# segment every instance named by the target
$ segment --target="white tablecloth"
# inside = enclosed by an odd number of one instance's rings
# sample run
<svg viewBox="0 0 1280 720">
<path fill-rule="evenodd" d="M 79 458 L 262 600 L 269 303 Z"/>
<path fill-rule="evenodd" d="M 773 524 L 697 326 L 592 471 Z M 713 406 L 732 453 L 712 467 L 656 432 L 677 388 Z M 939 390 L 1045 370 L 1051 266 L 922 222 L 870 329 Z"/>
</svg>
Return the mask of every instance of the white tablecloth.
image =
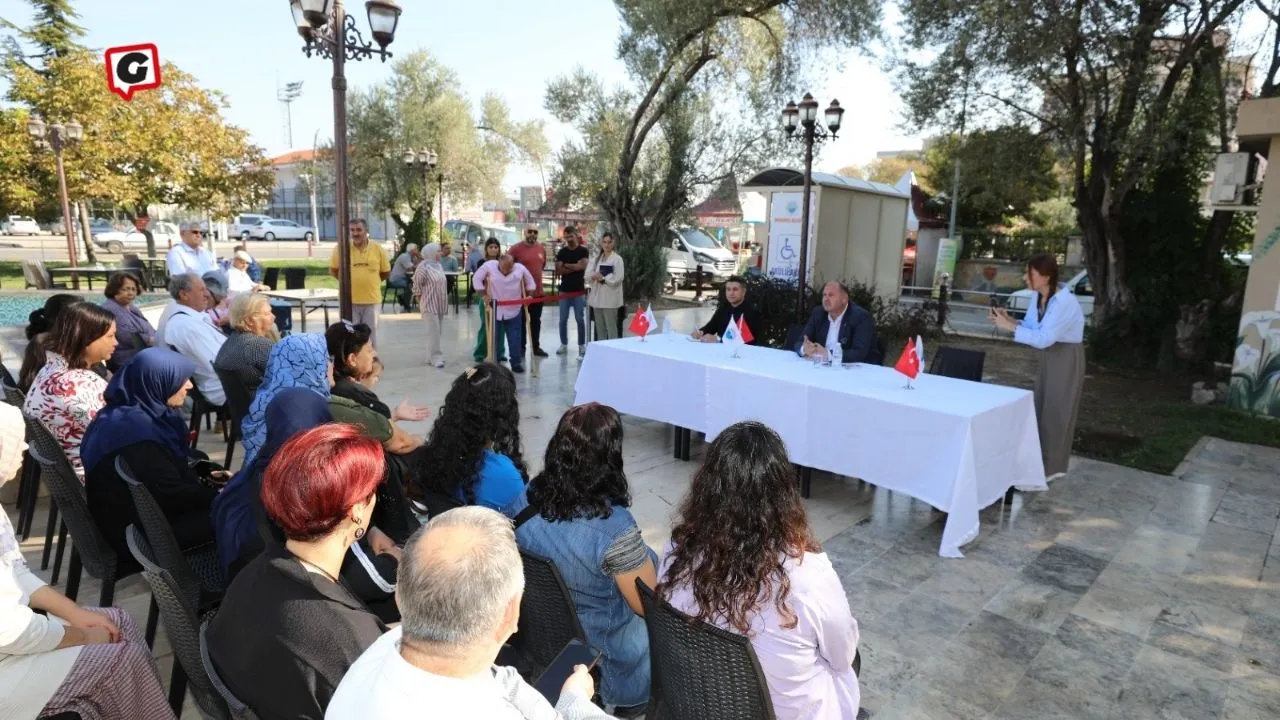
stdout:
<svg viewBox="0 0 1280 720">
<path fill-rule="evenodd" d="M 820 368 L 790 352 L 743 346 L 737 359 L 726 345 L 691 342 L 684 336 L 656 335 L 643 342 L 634 337 L 592 343 L 577 377 L 575 403 L 600 402 L 625 413 L 704 432 L 709 440 L 732 423 L 758 419 L 780 433 L 794 463 L 859 479 L 910 495 L 948 513 L 939 554 L 961 558 L 960 547 L 978 536 L 980 510 L 1000 499 L 1010 487 L 1037 491 L 1046 489 L 1032 394 L 1026 390 L 922 374 L 908 391 L 905 377 L 889 368 L 867 365 Z"/>
</svg>

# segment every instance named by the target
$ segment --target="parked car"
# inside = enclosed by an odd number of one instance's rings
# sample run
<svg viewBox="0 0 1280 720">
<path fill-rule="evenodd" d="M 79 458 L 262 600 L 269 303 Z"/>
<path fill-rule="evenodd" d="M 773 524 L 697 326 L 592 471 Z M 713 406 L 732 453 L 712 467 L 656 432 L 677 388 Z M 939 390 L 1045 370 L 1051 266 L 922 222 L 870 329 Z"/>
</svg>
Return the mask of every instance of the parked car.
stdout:
<svg viewBox="0 0 1280 720">
<path fill-rule="evenodd" d="M 249 230 L 249 238 L 258 239 L 267 241 L 284 240 L 314 240 L 314 229 L 308 226 L 304 226 L 289 220 L 275 219 L 267 219 Z"/>
<path fill-rule="evenodd" d="M 9 235 L 35 235 L 41 233 L 41 229 L 34 219 L 28 216 L 14 215 L 9 215 L 5 221 L 2 228 L 4 234 Z"/>
<path fill-rule="evenodd" d="M 264 222 L 273 219 L 266 215 L 260 214 L 245 213 L 237 216 L 232 224 L 230 235 L 238 237 L 243 241 L 252 238 L 252 230 Z"/>
<path fill-rule="evenodd" d="M 1079 303 L 1086 320 L 1091 317 L 1094 301 L 1094 295 L 1088 275 L 1087 270 L 1082 270 L 1065 283 L 1068 292 L 1072 293 Z M 1036 292 L 1027 288 L 1010 294 L 1007 305 L 1011 315 L 1017 318 L 1023 317 L 1036 301 Z"/>
<path fill-rule="evenodd" d="M 463 220 L 450 220 L 445 222 L 445 230 L 460 243 L 464 243 L 470 247 L 474 247 L 478 244 L 482 246 L 489 237 L 496 237 L 500 242 L 504 252 L 513 245 L 522 241 L 522 233 L 512 228 Z M 552 257 L 554 253 L 549 252 L 548 257 Z"/>
<path fill-rule="evenodd" d="M 95 234 L 92 239 L 95 245 L 110 253 L 117 254 L 121 253 L 128 249 L 139 249 L 145 251 L 147 246 L 145 235 L 135 229 L 127 231 L 110 231 Z M 176 224 L 160 221 L 152 221 L 150 226 L 157 249 L 164 251 L 171 245 L 181 242 L 179 230 Z"/>
<path fill-rule="evenodd" d="M 713 281 L 722 281 L 733 275 L 737 269 L 737 260 L 733 253 L 719 244 L 710 236 L 701 230 L 693 227 L 680 227 L 669 230 L 670 246 L 666 251 L 668 274 L 677 285 L 681 285 L 691 279 L 700 265 L 705 279 Z"/>
</svg>

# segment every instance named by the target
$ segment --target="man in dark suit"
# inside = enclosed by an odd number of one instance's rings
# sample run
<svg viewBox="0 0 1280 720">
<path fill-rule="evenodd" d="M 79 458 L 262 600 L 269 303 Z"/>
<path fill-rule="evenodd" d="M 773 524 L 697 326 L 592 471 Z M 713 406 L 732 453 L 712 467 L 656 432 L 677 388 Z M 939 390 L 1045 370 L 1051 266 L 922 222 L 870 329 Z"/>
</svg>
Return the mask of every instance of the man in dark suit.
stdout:
<svg viewBox="0 0 1280 720">
<path fill-rule="evenodd" d="M 761 345 L 761 337 L 756 333 L 761 333 L 763 328 L 758 314 L 746 296 L 746 282 L 742 277 L 735 275 L 727 279 L 724 285 L 724 302 L 720 303 L 709 322 L 691 335 L 693 339 L 712 343 L 719 342 L 730 321 L 736 324 L 744 320 L 752 335 L 752 340 L 747 344 L 754 345 Z"/>
<path fill-rule="evenodd" d="M 823 286 L 822 307 L 815 308 L 804 329 L 803 338 L 795 350 L 803 357 L 828 357 L 827 348 L 838 342 L 841 347 L 841 363 L 862 363 L 881 364 L 883 360 L 877 348 L 874 321 L 870 313 L 850 302 L 848 291 L 839 283 L 832 281 Z"/>
</svg>

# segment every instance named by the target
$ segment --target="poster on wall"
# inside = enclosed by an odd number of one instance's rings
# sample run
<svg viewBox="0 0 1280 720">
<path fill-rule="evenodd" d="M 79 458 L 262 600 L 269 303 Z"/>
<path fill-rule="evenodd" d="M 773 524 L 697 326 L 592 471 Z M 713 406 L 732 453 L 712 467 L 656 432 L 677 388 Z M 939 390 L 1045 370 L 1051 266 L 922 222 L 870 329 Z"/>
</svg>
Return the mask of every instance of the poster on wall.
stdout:
<svg viewBox="0 0 1280 720">
<path fill-rule="evenodd" d="M 772 193 L 769 217 L 768 258 L 766 273 L 767 277 L 795 282 L 799 272 L 799 258 L 802 205 L 803 194 L 798 192 Z M 806 278 L 811 278 L 815 255 L 816 221 L 818 207 L 817 192 L 810 192 L 810 205 Z"/>
<path fill-rule="evenodd" d="M 938 241 L 938 245 L 931 296 L 935 299 L 939 298 L 939 288 L 942 282 L 942 277 L 945 273 L 950 279 L 949 283 L 953 284 L 957 254 L 957 243 L 955 239 L 949 238 L 943 238 Z"/>
</svg>

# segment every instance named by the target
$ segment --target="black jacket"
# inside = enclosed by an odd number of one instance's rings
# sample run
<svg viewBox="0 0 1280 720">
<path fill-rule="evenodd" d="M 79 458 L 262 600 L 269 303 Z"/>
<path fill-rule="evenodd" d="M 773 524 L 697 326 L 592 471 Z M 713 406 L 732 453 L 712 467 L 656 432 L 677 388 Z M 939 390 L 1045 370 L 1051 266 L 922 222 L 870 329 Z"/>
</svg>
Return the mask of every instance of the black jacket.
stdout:
<svg viewBox="0 0 1280 720">
<path fill-rule="evenodd" d="M 720 302 L 710 320 L 700 329 L 702 333 L 723 336 L 730 320 L 737 324 L 740 318 L 745 317 L 746 326 L 750 329 L 753 338 L 749 345 L 761 345 L 763 328 L 759 315 L 748 298 L 739 305 L 735 308 L 726 301 Z"/>
<path fill-rule="evenodd" d="M 877 347 L 874 320 L 867 311 L 850 302 L 843 315 L 838 337 L 842 348 L 842 363 L 861 363 L 880 364 L 884 361 Z M 814 309 L 809 320 L 804 329 L 803 336 L 794 349 L 798 353 L 802 353 L 804 338 L 825 346 L 830 320 L 826 310 L 820 306 Z"/>
</svg>

